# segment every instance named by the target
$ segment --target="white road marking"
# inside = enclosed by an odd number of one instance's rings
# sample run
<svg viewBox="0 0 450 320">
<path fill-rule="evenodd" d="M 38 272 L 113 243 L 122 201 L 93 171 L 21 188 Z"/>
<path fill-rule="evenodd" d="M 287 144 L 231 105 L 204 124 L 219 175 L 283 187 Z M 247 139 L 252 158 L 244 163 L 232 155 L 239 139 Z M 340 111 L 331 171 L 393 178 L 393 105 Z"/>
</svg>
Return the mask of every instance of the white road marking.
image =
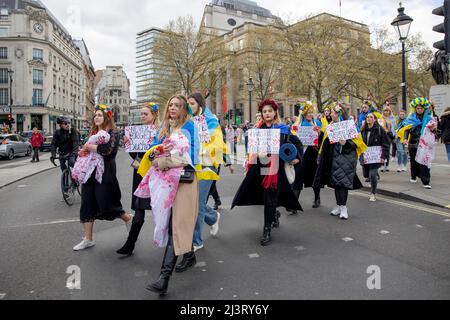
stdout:
<svg viewBox="0 0 450 320">
<path fill-rule="evenodd" d="M 206 267 L 207 263 L 205 262 L 198 262 L 195 266 L 196 268 L 205 267 Z"/>
<path fill-rule="evenodd" d="M 346 242 L 350 242 L 355 240 L 349 237 L 347 237 L 342 239 L 342 240 Z"/>
<path fill-rule="evenodd" d="M 6 297 L 6 293 L 0 293 L 0 300 L 4 299 Z"/>
<path fill-rule="evenodd" d="M 21 185 L 17 186 L 17 188 L 26 188 L 31 186 L 28 185 Z"/>
<path fill-rule="evenodd" d="M 137 271 L 139 272 L 135 272 L 135 277 L 147 277 L 148 275 L 148 271 Z"/>
<path fill-rule="evenodd" d="M 450 222 L 450 219 L 445 219 L 444 222 Z"/>
<path fill-rule="evenodd" d="M 254 254 L 250 254 L 248 255 L 250 259 L 255 259 L 260 258 L 259 254 L 255 253 Z"/>
<path fill-rule="evenodd" d="M 416 227 L 419 228 L 423 228 L 423 226 L 422 225 L 418 225 L 417 223 Z"/>
<path fill-rule="evenodd" d="M 206 272 L 207 270 L 206 269 L 202 269 L 202 272 Z"/>
<path fill-rule="evenodd" d="M 409 208 L 415 209 L 417 210 L 426 212 L 450 218 L 450 213 L 438 210 L 415 205 L 400 201 L 390 199 L 387 197 L 377 195 L 377 200 L 379 200 L 390 203 L 398 205 Z M 366 198 L 367 194 L 362 193 L 358 192 L 351 192 L 352 195 L 354 195 Z"/>
<path fill-rule="evenodd" d="M 9 229 L 18 228 L 31 227 L 38 226 L 53 225 L 71 223 L 75 223 L 75 222 L 79 223 L 81 221 L 78 219 L 71 219 L 69 220 L 60 220 L 43 223 L 30 224 L 26 225 L 20 225 L 4 227 L 0 227 L 3 229 Z"/>
<path fill-rule="evenodd" d="M 390 232 L 386 230 L 382 230 L 381 232 L 380 230 L 380 234 L 385 235 L 390 234 Z"/>
<path fill-rule="evenodd" d="M 225 262 L 223 261 L 217 261 L 217 263 L 222 264 Z"/>
<path fill-rule="evenodd" d="M 303 251 L 306 249 L 302 246 L 298 246 L 294 248 L 299 251 Z"/>
<path fill-rule="evenodd" d="M 255 295 L 259 295 L 259 292 L 255 292 Z"/>
</svg>

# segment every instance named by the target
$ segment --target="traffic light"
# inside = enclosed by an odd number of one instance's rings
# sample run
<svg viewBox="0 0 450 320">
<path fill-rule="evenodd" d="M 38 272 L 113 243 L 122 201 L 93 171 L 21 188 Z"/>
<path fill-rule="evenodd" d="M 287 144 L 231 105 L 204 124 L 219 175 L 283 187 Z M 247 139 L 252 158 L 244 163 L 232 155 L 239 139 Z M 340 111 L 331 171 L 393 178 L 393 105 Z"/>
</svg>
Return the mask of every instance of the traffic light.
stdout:
<svg viewBox="0 0 450 320">
<path fill-rule="evenodd" d="M 433 47 L 437 49 L 443 51 L 447 54 L 450 52 L 450 0 L 444 0 L 443 6 L 437 8 L 432 11 L 433 15 L 444 16 L 444 22 L 440 24 L 433 27 L 433 31 L 440 33 L 444 33 L 444 39 L 435 43 L 434 43 Z"/>
</svg>

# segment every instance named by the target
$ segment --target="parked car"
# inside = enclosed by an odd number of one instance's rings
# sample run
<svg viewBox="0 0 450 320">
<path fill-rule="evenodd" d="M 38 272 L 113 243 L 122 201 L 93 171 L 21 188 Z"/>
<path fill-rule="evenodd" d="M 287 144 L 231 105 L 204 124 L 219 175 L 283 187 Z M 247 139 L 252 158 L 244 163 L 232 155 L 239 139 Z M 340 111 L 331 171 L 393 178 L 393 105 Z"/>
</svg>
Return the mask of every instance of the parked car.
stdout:
<svg viewBox="0 0 450 320">
<path fill-rule="evenodd" d="M 51 151 L 51 147 L 53 136 L 46 136 L 44 139 L 44 141 L 40 149 L 41 152 L 47 152 Z"/>
<path fill-rule="evenodd" d="M 16 134 L 2 134 L 0 137 L 0 157 L 5 157 L 11 160 L 16 156 L 22 155 L 26 156 L 30 156 L 32 152 L 32 148 L 31 144 L 28 139 L 20 136 Z"/>
</svg>

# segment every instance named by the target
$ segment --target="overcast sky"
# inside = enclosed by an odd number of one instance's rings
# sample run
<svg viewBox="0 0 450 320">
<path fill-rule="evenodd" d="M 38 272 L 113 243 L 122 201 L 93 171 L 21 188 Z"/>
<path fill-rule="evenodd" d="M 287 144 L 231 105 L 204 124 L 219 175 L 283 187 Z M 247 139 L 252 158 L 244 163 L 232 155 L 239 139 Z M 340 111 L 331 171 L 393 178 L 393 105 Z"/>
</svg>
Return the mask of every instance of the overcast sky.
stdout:
<svg viewBox="0 0 450 320">
<path fill-rule="evenodd" d="M 73 37 L 84 38 L 89 50 L 95 69 L 100 69 L 108 65 L 123 65 L 126 72 L 131 82 L 131 96 L 135 99 L 135 49 L 136 33 L 152 27 L 164 28 L 169 21 L 179 16 L 192 15 L 199 25 L 206 4 L 212 2 L 208 0 L 85 0 L 41 0 L 68 30 Z M 393 0 L 342 0 L 342 17 L 370 25 L 389 26 L 396 15 L 399 1 Z M 339 0 L 256 0 L 259 5 L 270 10 L 274 14 L 282 18 L 301 18 L 309 14 L 325 12 L 339 15 Z M 414 20 L 411 30 L 412 34 L 421 33 L 431 49 L 433 42 L 440 40 L 442 36 L 432 31 L 433 26 L 442 22 L 442 18 L 432 15 L 431 10 L 443 4 L 443 0 L 406 0 L 402 2 L 406 9 L 406 14 L 410 15 Z"/>
</svg>

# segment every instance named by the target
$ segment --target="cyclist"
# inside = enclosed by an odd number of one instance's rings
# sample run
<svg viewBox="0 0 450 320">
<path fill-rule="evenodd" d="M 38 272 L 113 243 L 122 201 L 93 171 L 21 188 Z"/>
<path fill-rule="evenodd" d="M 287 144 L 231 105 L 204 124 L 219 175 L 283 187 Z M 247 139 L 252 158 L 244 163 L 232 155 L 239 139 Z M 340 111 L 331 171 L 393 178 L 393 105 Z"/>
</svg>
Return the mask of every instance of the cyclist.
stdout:
<svg viewBox="0 0 450 320">
<path fill-rule="evenodd" d="M 79 149 L 80 141 L 79 134 L 76 128 L 70 128 L 71 121 L 67 117 L 61 116 L 57 118 L 57 124 L 61 127 L 54 133 L 51 148 L 51 161 L 54 161 L 57 153 L 59 154 L 61 171 L 63 171 L 69 167 L 73 168 L 76 161 Z"/>
</svg>

